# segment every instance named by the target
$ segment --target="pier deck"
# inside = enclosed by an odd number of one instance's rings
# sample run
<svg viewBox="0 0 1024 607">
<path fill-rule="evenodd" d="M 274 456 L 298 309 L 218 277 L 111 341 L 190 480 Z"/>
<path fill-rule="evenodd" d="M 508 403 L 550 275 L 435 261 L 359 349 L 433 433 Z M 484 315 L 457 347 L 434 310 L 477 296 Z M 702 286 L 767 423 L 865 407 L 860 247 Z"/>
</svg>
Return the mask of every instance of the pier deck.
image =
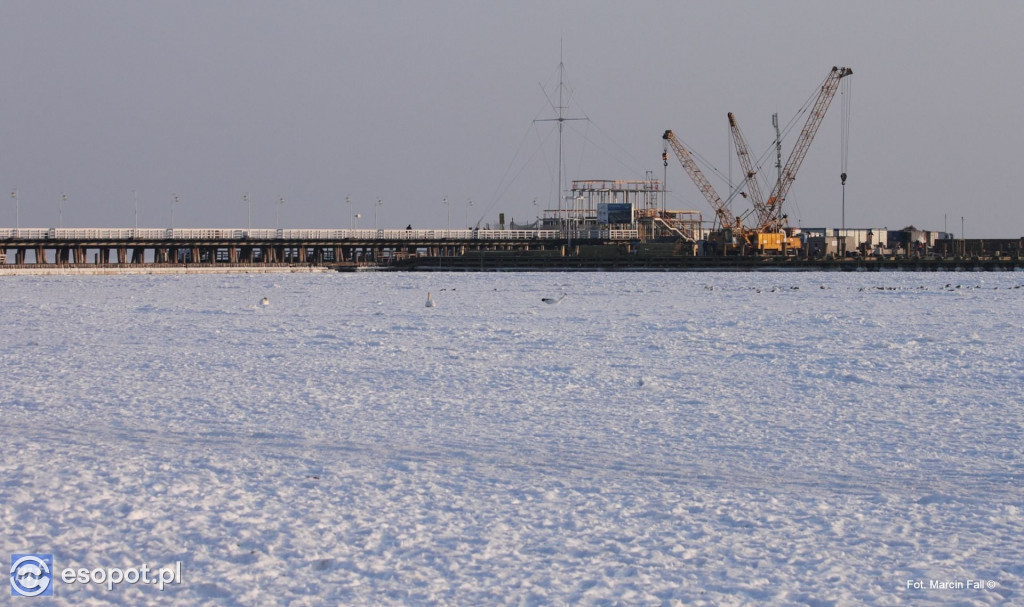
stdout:
<svg viewBox="0 0 1024 607">
<path fill-rule="evenodd" d="M 1013 270 L 1024 268 L 1018 248 L 1012 255 L 819 259 L 756 256 L 700 257 L 683 253 L 684 246 L 640 244 L 636 230 L 583 230 L 567 233 L 551 230 L 322 230 L 160 229 L 33 228 L 29 229 L 0 229 L 0 255 L 5 256 L 0 273 L 48 273 L 63 271 L 79 273 L 286 272 L 319 270 L 492 271 L 621 271 L 640 270 L 683 271 L 867 271 L 904 270 L 908 271 Z"/>
<path fill-rule="evenodd" d="M 418 256 L 449 257 L 462 255 L 469 251 L 516 251 L 563 250 L 567 238 L 556 230 L 307 230 L 281 229 L 272 230 L 212 229 L 102 229 L 96 228 L 50 229 L 30 228 L 26 229 L 0 229 L 0 248 L 6 252 L 7 263 L 16 265 L 107 266 L 210 264 L 308 264 L 320 266 L 367 263 L 382 264 Z M 601 243 L 626 242 L 636 238 L 636 230 L 585 230 L 569 235 L 568 241 Z"/>
</svg>

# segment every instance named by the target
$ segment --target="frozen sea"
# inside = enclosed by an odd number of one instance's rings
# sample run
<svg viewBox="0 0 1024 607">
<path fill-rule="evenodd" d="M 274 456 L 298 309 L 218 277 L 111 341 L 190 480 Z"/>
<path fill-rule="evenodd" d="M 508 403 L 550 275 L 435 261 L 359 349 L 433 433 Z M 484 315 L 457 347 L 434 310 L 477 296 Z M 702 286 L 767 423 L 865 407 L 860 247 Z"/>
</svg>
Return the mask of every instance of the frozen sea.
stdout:
<svg viewBox="0 0 1024 607">
<path fill-rule="evenodd" d="M 167 586 L 54 582 L 55 604 L 96 605 L 561 605 L 1024 605 L 1024 273 L 523 273 L 493 274 L 333 273 L 309 275 L 14 277 L 0 279 L 0 450 L 0 553 L 52 553 L 55 570 L 181 565 L 181 581 Z M 540 299 L 568 294 L 558 306 Z"/>
</svg>

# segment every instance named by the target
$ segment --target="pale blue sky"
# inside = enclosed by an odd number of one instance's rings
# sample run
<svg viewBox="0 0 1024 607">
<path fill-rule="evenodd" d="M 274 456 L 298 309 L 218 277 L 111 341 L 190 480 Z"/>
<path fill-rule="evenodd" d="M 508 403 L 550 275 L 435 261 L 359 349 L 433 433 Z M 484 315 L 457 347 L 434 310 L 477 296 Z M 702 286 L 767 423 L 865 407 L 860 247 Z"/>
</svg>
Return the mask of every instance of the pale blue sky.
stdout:
<svg viewBox="0 0 1024 607">
<path fill-rule="evenodd" d="M 274 202 L 283 196 L 282 227 L 349 227 L 348 195 L 369 228 L 378 197 L 380 227 L 445 227 L 448 219 L 442 197 L 449 198 L 453 228 L 469 220 L 494 221 L 499 211 L 520 221 L 534 217 L 534 198 L 543 206 L 556 206 L 554 126 L 532 120 L 552 116 L 541 85 L 553 91 L 561 43 L 575 116 L 585 112 L 591 122 L 570 123 L 566 138 L 567 178 L 638 179 L 649 169 L 662 178 L 661 134 L 668 127 L 727 175 L 730 161 L 726 112 L 735 112 L 754 153 L 761 154 L 772 142 L 771 113 L 790 120 L 834 65 L 852 67 L 847 226 L 942 229 L 945 220 L 959 234 L 962 215 L 968 237 L 1017 237 L 1024 234 L 1018 175 L 1024 127 L 1021 108 L 1024 4 L 1017 2 L 821 2 L 817 1 L 719 2 L 249 1 L 236 0 L 90 1 L 3 0 L 0 4 L 0 187 L 19 190 L 22 228 L 55 226 L 61 192 L 67 192 L 64 223 L 69 226 L 132 226 L 132 189 L 138 191 L 142 227 L 167 227 L 172 194 L 179 195 L 175 226 L 245 227 L 244 192 L 253 199 L 253 226 L 274 227 Z M 837 227 L 840 221 L 840 102 L 835 99 L 787 201 L 792 224 Z M 713 213 L 673 159 L 668 170 L 669 206 Z M 6 194 L 0 224 L 14 226 L 14 201 Z M 783 143 L 787 156 L 796 132 Z"/>
</svg>

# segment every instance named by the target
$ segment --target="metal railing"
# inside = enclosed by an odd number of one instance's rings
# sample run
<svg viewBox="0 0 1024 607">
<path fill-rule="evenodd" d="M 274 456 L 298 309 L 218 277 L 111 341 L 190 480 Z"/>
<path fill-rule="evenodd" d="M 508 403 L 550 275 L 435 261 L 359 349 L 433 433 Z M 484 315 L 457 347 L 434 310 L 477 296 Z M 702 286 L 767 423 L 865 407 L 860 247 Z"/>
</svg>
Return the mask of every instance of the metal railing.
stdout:
<svg viewBox="0 0 1024 607">
<path fill-rule="evenodd" d="M 457 230 L 439 229 L 435 230 L 389 229 L 225 229 L 97 228 L 0 228 L 0 240 L 147 240 L 296 240 L 315 241 L 354 240 L 358 241 L 451 240 L 553 240 L 565 237 L 560 230 L 489 230 L 473 229 Z M 571 237 L 578 239 L 610 238 L 615 239 L 635 238 L 637 230 L 574 230 Z"/>
<path fill-rule="evenodd" d="M 595 229 L 571 230 L 565 235 L 573 240 L 633 240 L 638 239 L 638 230 L 634 229 L 613 229 L 601 228 Z"/>
<path fill-rule="evenodd" d="M 575 240 L 629 240 L 638 238 L 637 229 L 583 229 L 564 232 L 557 230 L 492 230 L 470 229 L 461 230 L 363 229 L 224 229 L 192 228 L 176 229 L 144 228 L 139 229 L 125 228 L 0 228 L 0 240 L 22 239 L 27 240 L 183 240 L 191 241 L 212 240 L 284 240 L 327 241 L 354 240 L 358 241 L 457 240 L 554 240 L 562 238 L 571 238 Z"/>
</svg>

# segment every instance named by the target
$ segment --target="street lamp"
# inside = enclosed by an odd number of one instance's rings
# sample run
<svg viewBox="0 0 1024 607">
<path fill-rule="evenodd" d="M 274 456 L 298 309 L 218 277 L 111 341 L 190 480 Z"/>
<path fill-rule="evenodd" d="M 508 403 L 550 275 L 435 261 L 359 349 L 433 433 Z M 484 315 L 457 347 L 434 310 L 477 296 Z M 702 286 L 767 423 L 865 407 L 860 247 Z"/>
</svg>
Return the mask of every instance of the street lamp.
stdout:
<svg viewBox="0 0 1024 607">
<path fill-rule="evenodd" d="M 378 198 L 375 205 L 374 212 L 374 229 L 377 230 L 378 228 L 378 224 L 377 220 L 378 210 L 382 205 L 382 199 Z"/>
<path fill-rule="evenodd" d="M 446 206 L 447 212 L 447 230 L 450 231 L 450 205 L 449 205 L 447 197 L 444 197 L 442 202 Z"/>
<path fill-rule="evenodd" d="M 470 208 L 474 205 L 471 199 L 467 199 L 466 208 L 466 220 L 467 230 L 471 227 L 469 223 L 469 212 Z"/>
<path fill-rule="evenodd" d="M 171 203 L 170 212 L 170 227 L 173 231 L 174 227 L 174 207 L 178 204 L 180 200 L 177 194 L 173 194 Z"/>
<path fill-rule="evenodd" d="M 354 229 L 354 212 L 353 214 L 354 208 L 353 203 L 350 196 L 346 196 L 345 200 L 349 207 L 350 229 Z"/>
<path fill-rule="evenodd" d="M 247 232 L 251 232 L 251 202 L 249 194 L 246 192 L 243 196 L 243 201 L 247 206 Z"/>
<path fill-rule="evenodd" d="M 134 204 L 134 218 L 135 230 L 138 230 L 138 200 L 137 191 L 133 189 L 132 192 Z"/>
<path fill-rule="evenodd" d="M 280 206 L 284 205 L 285 201 L 283 197 L 279 197 L 279 199 L 276 204 L 275 209 L 275 214 L 276 228 L 280 230 L 279 215 Z"/>
<path fill-rule="evenodd" d="M 357 225 L 357 220 L 361 219 L 362 215 L 357 213 L 353 215 L 353 230 L 356 225 Z"/>
<path fill-rule="evenodd" d="M 58 228 L 63 228 L 62 224 L 63 204 L 67 201 L 67 197 L 65 193 L 62 193 L 60 198 L 59 205 L 59 215 Z"/>
<path fill-rule="evenodd" d="M 16 206 L 16 230 L 20 230 L 20 204 L 17 187 L 11 192 L 11 197 L 15 200 Z"/>
</svg>

